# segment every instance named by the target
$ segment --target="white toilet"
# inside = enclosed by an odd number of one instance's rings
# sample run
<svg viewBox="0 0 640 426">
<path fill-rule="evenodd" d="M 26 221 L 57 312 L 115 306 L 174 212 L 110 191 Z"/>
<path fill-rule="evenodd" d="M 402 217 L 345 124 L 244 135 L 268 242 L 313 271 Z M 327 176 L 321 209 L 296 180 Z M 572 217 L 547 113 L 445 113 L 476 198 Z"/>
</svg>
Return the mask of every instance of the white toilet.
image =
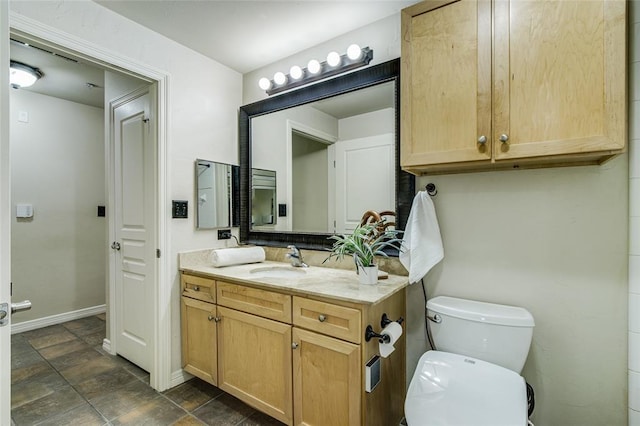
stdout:
<svg viewBox="0 0 640 426">
<path fill-rule="evenodd" d="M 531 314 L 523 308 L 474 301 L 438 295 L 427 302 L 428 321 L 434 344 L 437 349 L 424 353 L 419 361 L 409 387 L 405 403 L 405 415 L 408 426 L 482 426 L 526 426 L 528 419 L 528 412 L 526 384 L 520 373 L 527 357 L 533 333 L 534 320 Z"/>
</svg>

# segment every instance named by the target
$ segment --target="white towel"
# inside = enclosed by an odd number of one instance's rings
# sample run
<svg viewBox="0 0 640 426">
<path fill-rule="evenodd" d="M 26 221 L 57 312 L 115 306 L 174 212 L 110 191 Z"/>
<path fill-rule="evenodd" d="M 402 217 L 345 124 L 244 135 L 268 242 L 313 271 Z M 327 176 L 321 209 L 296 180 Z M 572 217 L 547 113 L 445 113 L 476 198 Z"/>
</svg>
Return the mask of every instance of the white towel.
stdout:
<svg viewBox="0 0 640 426">
<path fill-rule="evenodd" d="M 254 246 L 250 247 L 241 247 L 217 249 L 212 250 L 210 257 L 210 261 L 214 267 L 219 267 L 244 264 L 261 262 L 265 260 L 265 253 L 263 248 L 258 246 Z"/>
<path fill-rule="evenodd" d="M 431 198 L 426 191 L 420 191 L 414 198 L 408 220 L 404 231 L 403 250 L 399 255 L 399 259 L 409 273 L 409 284 L 415 283 L 420 280 L 428 273 L 430 269 L 443 259 L 444 253 L 440 231 L 434 206 Z"/>
</svg>

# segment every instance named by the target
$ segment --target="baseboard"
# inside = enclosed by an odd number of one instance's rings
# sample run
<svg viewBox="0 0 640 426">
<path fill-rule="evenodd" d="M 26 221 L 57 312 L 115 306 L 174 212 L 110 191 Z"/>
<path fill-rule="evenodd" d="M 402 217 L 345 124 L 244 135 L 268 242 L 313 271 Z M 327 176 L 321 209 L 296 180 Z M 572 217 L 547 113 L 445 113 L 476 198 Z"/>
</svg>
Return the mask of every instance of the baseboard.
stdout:
<svg viewBox="0 0 640 426">
<path fill-rule="evenodd" d="M 116 355 L 117 354 L 113 352 L 111 348 L 111 341 L 107 338 L 105 338 L 104 337 L 102 346 L 103 350 L 112 355 Z"/>
<path fill-rule="evenodd" d="M 106 312 L 106 305 L 105 304 L 64 313 L 18 323 L 13 323 L 11 327 L 11 333 L 14 334 L 37 329 L 70 321 L 82 318 L 99 314 Z"/>
<path fill-rule="evenodd" d="M 194 377 L 194 376 L 188 373 L 182 369 L 175 371 L 171 374 L 170 383 L 170 388 L 172 388 L 181 384 L 189 380 Z"/>
</svg>

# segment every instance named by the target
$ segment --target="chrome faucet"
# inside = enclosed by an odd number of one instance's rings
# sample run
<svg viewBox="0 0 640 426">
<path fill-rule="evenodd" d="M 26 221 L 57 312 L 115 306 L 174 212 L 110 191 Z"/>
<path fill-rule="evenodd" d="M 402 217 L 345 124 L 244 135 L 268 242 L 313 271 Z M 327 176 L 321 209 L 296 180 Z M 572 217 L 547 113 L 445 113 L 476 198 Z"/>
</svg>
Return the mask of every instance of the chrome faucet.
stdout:
<svg viewBox="0 0 640 426">
<path fill-rule="evenodd" d="M 287 248 L 291 250 L 290 252 L 286 254 L 286 258 L 290 259 L 292 267 L 308 267 L 308 266 L 303 260 L 300 250 L 293 245 L 289 245 Z"/>
</svg>

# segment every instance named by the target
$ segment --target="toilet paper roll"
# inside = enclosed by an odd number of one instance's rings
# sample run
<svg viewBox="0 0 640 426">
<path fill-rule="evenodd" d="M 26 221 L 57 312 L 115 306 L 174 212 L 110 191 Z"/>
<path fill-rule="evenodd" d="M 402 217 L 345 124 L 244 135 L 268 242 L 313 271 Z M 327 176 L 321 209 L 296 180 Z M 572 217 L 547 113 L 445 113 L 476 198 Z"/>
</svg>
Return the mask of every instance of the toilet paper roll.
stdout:
<svg viewBox="0 0 640 426">
<path fill-rule="evenodd" d="M 379 343 L 379 350 L 380 354 L 383 358 L 387 358 L 395 349 L 394 345 L 401 336 L 403 332 L 402 326 L 397 322 L 391 322 L 382 330 L 381 334 L 389 336 L 390 340 L 388 343 Z"/>
</svg>

